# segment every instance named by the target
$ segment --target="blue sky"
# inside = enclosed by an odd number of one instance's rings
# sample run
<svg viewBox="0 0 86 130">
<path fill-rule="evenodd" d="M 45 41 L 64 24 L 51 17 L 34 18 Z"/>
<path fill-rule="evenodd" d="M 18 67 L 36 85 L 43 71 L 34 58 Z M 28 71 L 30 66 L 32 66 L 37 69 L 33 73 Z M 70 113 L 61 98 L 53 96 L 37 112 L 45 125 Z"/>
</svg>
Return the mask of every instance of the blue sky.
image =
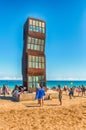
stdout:
<svg viewBox="0 0 86 130">
<path fill-rule="evenodd" d="M 16 0 L 0 0 L 0 79 L 20 79 L 22 76 L 21 69 L 22 71 L 21 61 L 22 57 L 23 43 L 23 26 L 27 18 L 28 17 L 32 17 L 42 19 L 46 21 L 46 51 L 45 49 L 47 63 L 46 61 L 46 68 L 47 80 L 66 79 L 86 79 L 86 1 L 84 0 L 31 0 L 24 0 L 20 1 Z"/>
</svg>

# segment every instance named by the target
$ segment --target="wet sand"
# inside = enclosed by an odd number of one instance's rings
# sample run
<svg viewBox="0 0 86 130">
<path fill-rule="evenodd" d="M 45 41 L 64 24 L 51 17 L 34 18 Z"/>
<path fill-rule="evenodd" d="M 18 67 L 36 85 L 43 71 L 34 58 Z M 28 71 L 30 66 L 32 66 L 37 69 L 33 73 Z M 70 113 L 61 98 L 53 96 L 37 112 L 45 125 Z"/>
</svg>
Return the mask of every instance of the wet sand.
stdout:
<svg viewBox="0 0 86 130">
<path fill-rule="evenodd" d="M 6 98 L 0 99 L 0 130 L 86 130 L 86 96 L 84 97 L 76 97 L 72 99 L 69 99 L 69 97 L 65 95 L 63 95 L 63 103 L 61 107 L 59 104 L 59 103 L 58 99 L 46 100 L 45 99 L 45 104 L 43 108 L 40 108 L 35 99 L 35 101 L 31 101 L 15 102 L 11 101 L 10 98 L 4 99 Z"/>
</svg>

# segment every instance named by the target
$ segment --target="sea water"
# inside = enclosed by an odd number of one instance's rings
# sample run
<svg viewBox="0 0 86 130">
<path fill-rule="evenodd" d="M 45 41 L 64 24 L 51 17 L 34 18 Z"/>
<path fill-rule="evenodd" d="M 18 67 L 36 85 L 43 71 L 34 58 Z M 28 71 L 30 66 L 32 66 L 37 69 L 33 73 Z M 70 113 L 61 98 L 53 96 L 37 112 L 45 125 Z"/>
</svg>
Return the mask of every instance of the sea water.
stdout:
<svg viewBox="0 0 86 130">
<path fill-rule="evenodd" d="M 86 86 L 86 81 L 64 81 L 58 80 L 52 81 L 54 80 L 51 80 L 47 81 L 47 86 L 48 88 L 57 87 L 59 84 L 62 88 L 66 85 L 69 87 L 75 86 L 78 87 L 83 85 Z M 3 84 L 11 88 L 12 89 L 16 86 L 14 85 L 18 85 L 18 86 L 22 85 L 22 80 L 0 80 L 0 87 L 4 86 L 3 85 Z"/>
</svg>

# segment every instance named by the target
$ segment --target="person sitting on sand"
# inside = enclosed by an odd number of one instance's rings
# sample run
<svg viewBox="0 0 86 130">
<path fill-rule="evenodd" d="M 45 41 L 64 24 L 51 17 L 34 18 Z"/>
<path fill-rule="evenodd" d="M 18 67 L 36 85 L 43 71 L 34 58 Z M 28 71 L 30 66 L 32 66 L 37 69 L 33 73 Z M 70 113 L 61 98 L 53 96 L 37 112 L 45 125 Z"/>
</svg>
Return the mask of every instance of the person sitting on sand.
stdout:
<svg viewBox="0 0 86 130">
<path fill-rule="evenodd" d="M 19 89 L 17 85 L 15 85 L 15 87 L 13 91 L 12 92 L 12 96 L 18 98 L 19 98 Z"/>
<path fill-rule="evenodd" d="M 24 89 L 23 86 L 19 86 L 19 95 L 24 93 Z"/>
<path fill-rule="evenodd" d="M 2 94 L 2 88 L 0 86 L 0 94 Z"/>
<path fill-rule="evenodd" d="M 15 87 L 13 91 L 12 92 L 12 96 L 18 99 L 19 101 L 20 95 L 24 93 L 24 90 L 22 86 L 19 86 L 19 88 L 16 84 Z"/>
<path fill-rule="evenodd" d="M 40 107 L 43 107 L 44 103 L 44 100 L 45 92 L 42 86 L 39 88 L 38 89 L 36 92 L 36 99 L 38 99 L 38 103 L 40 104 Z"/>
<path fill-rule="evenodd" d="M 12 91 L 7 85 L 6 87 L 8 96 L 9 94 L 10 96 Z"/>
<path fill-rule="evenodd" d="M 7 93 L 7 89 L 5 85 L 3 85 L 2 90 L 2 94 L 4 94 L 4 97 Z"/>
</svg>

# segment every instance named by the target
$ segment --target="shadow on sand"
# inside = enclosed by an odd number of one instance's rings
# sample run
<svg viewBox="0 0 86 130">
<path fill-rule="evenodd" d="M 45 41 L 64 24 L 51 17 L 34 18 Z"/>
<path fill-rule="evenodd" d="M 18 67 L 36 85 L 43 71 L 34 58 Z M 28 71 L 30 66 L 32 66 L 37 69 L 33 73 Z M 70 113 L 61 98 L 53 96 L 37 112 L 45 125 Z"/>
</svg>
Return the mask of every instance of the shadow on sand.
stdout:
<svg viewBox="0 0 86 130">
<path fill-rule="evenodd" d="M 48 104 L 45 106 L 60 106 L 57 104 Z"/>
<path fill-rule="evenodd" d="M 31 108 L 31 107 L 34 108 L 32 107 L 39 108 L 37 107 L 41 108 L 40 107 L 39 105 L 32 105 L 28 104 L 30 105 L 26 105 L 26 107 Z M 53 104 L 49 104 L 47 105 L 43 105 L 46 106 L 51 106 L 49 107 L 55 106 L 59 106 L 61 105 Z"/>
<path fill-rule="evenodd" d="M 24 106 L 29 108 L 33 107 L 37 108 L 35 107 L 40 107 L 39 104 L 35 103 L 23 103 Z"/>
<path fill-rule="evenodd" d="M 33 107 L 38 108 L 36 107 L 40 107 L 40 105 L 35 103 L 33 104 L 31 104 L 23 103 L 24 106 L 29 108 Z M 61 106 L 58 104 L 46 104 L 43 106 Z"/>
<path fill-rule="evenodd" d="M 25 107 L 32 108 L 30 107 L 34 108 L 32 107 L 36 108 L 41 106 L 39 106 L 29 105 Z"/>
<path fill-rule="evenodd" d="M 3 100 L 9 100 L 13 102 L 18 102 L 16 99 L 10 96 L 0 96 L 0 99 Z"/>
</svg>

